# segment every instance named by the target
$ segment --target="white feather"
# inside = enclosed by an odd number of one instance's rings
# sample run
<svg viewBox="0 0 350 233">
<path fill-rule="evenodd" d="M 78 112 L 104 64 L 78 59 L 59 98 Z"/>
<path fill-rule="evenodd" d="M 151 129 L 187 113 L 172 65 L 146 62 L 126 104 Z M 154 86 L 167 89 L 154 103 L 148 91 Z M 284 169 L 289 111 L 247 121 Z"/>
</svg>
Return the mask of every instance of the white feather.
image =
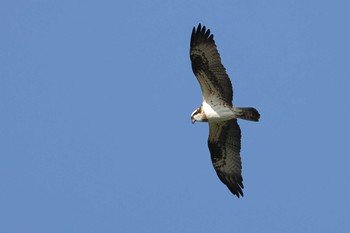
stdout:
<svg viewBox="0 0 350 233">
<path fill-rule="evenodd" d="M 210 104 L 208 103 L 204 100 L 202 103 L 202 108 L 206 116 L 209 121 L 226 121 L 228 120 L 237 118 L 237 117 L 232 107 L 228 106 L 224 106 L 223 104 Z"/>
</svg>

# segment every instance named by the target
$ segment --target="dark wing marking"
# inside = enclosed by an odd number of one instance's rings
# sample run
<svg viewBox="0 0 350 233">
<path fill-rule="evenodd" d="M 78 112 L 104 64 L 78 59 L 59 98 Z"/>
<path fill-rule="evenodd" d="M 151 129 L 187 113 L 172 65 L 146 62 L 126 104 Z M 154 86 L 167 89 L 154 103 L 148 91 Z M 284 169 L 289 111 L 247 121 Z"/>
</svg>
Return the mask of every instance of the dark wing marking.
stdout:
<svg viewBox="0 0 350 233">
<path fill-rule="evenodd" d="M 220 122 L 209 122 L 209 126 L 210 130 L 209 134 L 208 145 L 211 155 L 211 159 L 214 167 L 218 176 L 222 182 L 226 185 L 231 192 L 238 197 L 243 196 L 243 179 L 241 173 L 242 170 L 240 153 L 241 145 L 241 131 L 236 119 Z"/>
<path fill-rule="evenodd" d="M 224 67 L 221 62 L 220 54 L 219 54 L 212 34 L 210 34 L 210 29 L 206 30 L 205 26 L 201 27 L 200 23 L 197 28 L 194 27 L 192 32 L 190 44 L 190 57 L 193 71 L 201 87 L 203 98 L 208 102 L 212 96 L 219 96 L 220 99 L 226 103 L 231 105 L 232 103 L 233 94 L 232 85 Z"/>
</svg>

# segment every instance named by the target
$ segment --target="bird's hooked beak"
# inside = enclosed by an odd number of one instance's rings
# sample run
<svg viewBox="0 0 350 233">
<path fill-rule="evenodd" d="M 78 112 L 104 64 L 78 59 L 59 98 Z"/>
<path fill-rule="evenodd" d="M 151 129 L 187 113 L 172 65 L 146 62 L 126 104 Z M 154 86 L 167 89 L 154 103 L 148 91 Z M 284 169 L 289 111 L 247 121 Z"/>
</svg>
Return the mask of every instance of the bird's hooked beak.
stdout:
<svg viewBox="0 0 350 233">
<path fill-rule="evenodd" d="M 193 125 L 196 121 L 193 117 L 192 117 L 191 120 Z"/>
</svg>

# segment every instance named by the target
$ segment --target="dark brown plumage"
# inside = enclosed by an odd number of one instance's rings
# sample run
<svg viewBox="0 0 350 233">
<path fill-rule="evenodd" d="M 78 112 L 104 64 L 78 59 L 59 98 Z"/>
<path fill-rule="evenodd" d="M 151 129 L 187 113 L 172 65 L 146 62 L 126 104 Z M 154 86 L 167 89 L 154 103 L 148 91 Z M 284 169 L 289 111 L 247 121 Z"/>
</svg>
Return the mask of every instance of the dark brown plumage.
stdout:
<svg viewBox="0 0 350 233">
<path fill-rule="evenodd" d="M 230 105 L 232 105 L 233 94 L 232 85 L 224 67 L 221 62 L 220 54 L 219 54 L 214 40 L 214 36 L 211 34 L 209 28 L 207 31 L 205 26 L 201 27 L 201 23 L 197 28 L 193 28 L 190 45 L 190 55 L 192 67 L 193 71 L 199 82 L 204 96 L 205 98 L 210 95 L 214 93 L 218 93 L 223 101 Z"/>
</svg>

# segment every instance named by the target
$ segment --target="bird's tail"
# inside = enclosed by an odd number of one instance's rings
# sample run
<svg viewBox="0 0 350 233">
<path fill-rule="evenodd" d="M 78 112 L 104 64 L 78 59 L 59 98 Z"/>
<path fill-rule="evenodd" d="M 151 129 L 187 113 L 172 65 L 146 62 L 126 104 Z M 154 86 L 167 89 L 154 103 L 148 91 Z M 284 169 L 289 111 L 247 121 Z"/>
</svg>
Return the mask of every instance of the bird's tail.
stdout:
<svg viewBox="0 0 350 233">
<path fill-rule="evenodd" d="M 254 108 L 250 107 L 242 108 L 235 107 L 234 110 L 234 111 L 237 115 L 238 118 L 251 121 L 259 121 L 260 115 L 258 111 Z"/>
</svg>

